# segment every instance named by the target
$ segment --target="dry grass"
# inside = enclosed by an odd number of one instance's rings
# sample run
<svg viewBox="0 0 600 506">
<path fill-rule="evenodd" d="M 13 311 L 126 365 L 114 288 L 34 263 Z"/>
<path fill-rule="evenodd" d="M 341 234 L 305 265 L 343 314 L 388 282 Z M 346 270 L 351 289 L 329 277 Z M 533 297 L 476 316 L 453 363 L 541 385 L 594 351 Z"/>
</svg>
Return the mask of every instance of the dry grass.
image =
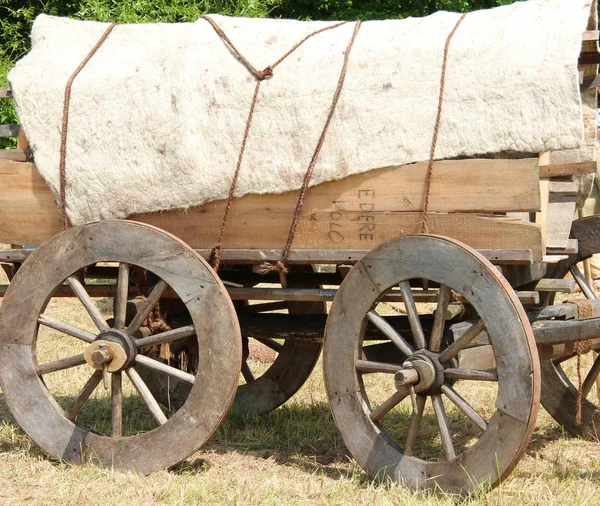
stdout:
<svg viewBox="0 0 600 506">
<path fill-rule="evenodd" d="M 264 416 L 242 417 L 233 413 L 207 446 L 194 454 L 175 470 L 165 471 L 146 476 L 89 467 L 77 467 L 54 461 L 43 454 L 15 423 L 4 401 L 0 396 L 0 505 L 89 504 L 107 505 L 250 504 L 299 504 L 454 505 L 460 502 L 449 497 L 442 498 L 417 495 L 402 488 L 373 483 L 350 458 L 330 415 L 323 386 L 322 373 L 319 367 L 295 398 L 284 407 Z M 600 447 L 597 443 L 578 440 L 567 436 L 544 411 L 540 410 L 537 427 L 525 456 L 508 480 L 493 492 L 477 494 L 462 504 L 574 505 L 597 504 L 600 493 Z M 74 376 L 54 372 L 48 386 L 56 395 L 65 399 L 71 398 L 90 374 L 83 366 Z M 50 303 L 49 312 L 62 319 L 73 321 L 84 327 L 91 324 L 75 300 L 65 300 Z M 44 328 L 46 347 L 39 349 L 50 359 L 70 351 L 73 345 Z M 462 390 L 484 413 L 494 396 L 487 386 Z M 131 432 L 150 423 L 141 404 L 131 419 Z M 91 404 L 91 418 L 102 410 L 107 395 L 100 386 Z M 433 437 L 432 444 L 420 449 L 432 458 L 439 454 L 439 446 Z M 384 387 L 376 382 L 371 387 L 375 397 L 385 395 Z M 397 415 L 398 419 L 408 421 L 408 406 L 402 406 Z M 469 445 L 470 428 L 465 427 L 463 444 Z M 103 302 L 103 310 L 110 311 L 110 305 Z M 128 395 L 134 400 L 135 394 L 129 390 Z"/>
</svg>

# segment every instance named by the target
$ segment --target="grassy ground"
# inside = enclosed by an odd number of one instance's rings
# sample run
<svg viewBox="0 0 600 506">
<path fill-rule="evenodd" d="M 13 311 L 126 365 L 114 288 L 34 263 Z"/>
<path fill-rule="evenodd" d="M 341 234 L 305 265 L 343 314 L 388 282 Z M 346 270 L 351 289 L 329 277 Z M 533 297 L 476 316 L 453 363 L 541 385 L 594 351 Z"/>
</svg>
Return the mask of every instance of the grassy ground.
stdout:
<svg viewBox="0 0 600 506">
<path fill-rule="evenodd" d="M 295 398 L 282 408 L 265 416 L 243 417 L 231 414 L 224 425 L 206 446 L 175 469 L 146 476 L 87 467 L 72 466 L 49 459 L 18 427 L 0 396 L 0 505 L 81 504 L 115 505 L 182 504 L 349 504 L 454 505 L 460 502 L 452 498 L 417 495 L 402 488 L 372 483 L 349 455 L 329 413 L 319 365 L 311 378 Z M 600 447 L 597 443 L 578 440 L 565 434 L 541 408 L 537 426 L 525 456 L 509 479 L 494 491 L 473 496 L 464 504 L 574 505 L 597 504 L 600 493 Z M 70 375 L 55 373 L 47 376 L 48 387 L 60 401 L 68 402 L 90 374 L 83 366 Z M 48 313 L 86 328 L 90 324 L 77 301 L 64 299 L 51 303 Z M 74 344 L 45 329 L 38 350 L 48 360 L 72 352 Z M 490 400 L 489 385 L 461 391 L 484 412 Z M 100 386 L 82 416 L 91 420 L 107 405 L 107 394 Z M 152 424 L 141 403 L 125 423 L 130 432 Z M 433 458 L 441 451 L 434 437 L 431 446 L 420 449 Z M 134 392 L 125 388 L 125 394 L 131 407 L 138 401 Z M 409 406 L 404 406 L 397 416 L 406 424 Z M 101 416 L 94 428 L 100 431 L 107 430 Z M 111 310 L 109 301 L 101 300 L 99 305 L 107 313 Z M 380 386 L 373 385 L 376 397 L 386 395 Z M 470 428 L 464 428 L 464 444 L 469 445 Z"/>
</svg>

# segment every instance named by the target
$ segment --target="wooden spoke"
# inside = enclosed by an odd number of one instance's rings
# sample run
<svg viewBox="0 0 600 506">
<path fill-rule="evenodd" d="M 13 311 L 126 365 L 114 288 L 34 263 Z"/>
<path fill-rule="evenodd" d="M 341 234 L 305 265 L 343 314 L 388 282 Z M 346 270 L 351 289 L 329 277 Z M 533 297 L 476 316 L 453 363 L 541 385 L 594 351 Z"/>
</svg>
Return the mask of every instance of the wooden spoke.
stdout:
<svg viewBox="0 0 600 506">
<path fill-rule="evenodd" d="M 600 355 L 598 355 L 595 360 L 582 385 L 582 397 L 586 398 L 599 375 L 600 371 Z"/>
<path fill-rule="evenodd" d="M 553 360 L 552 361 L 553 364 L 558 365 L 575 357 L 576 355 L 576 353 L 571 353 L 555 359 Z"/>
<path fill-rule="evenodd" d="M 195 336 L 196 333 L 193 325 L 189 325 L 164 332 L 143 338 L 138 339 L 136 342 L 138 349 L 170 342 L 189 337 Z"/>
<path fill-rule="evenodd" d="M 117 287 L 114 299 L 113 309 L 114 319 L 114 327 L 117 329 L 122 329 L 125 327 L 126 319 L 126 312 L 128 296 L 130 266 L 126 263 L 121 263 L 119 266 L 117 282 Z"/>
<path fill-rule="evenodd" d="M 411 416 L 404 449 L 404 455 L 409 456 L 414 456 L 414 446 L 417 440 L 419 428 L 420 426 L 427 398 L 425 396 L 417 395 L 416 402 L 417 410 L 413 412 Z"/>
<path fill-rule="evenodd" d="M 596 300 L 597 297 L 593 288 L 589 286 L 586 280 L 584 274 L 580 270 L 576 263 L 569 268 L 570 272 L 582 291 L 586 298 L 592 300 Z"/>
<path fill-rule="evenodd" d="M 135 357 L 135 362 L 155 371 L 161 372 L 186 382 L 193 384 L 195 381 L 195 376 L 163 363 L 143 355 L 139 354 Z"/>
<path fill-rule="evenodd" d="M 83 354 L 79 354 L 73 356 L 42 364 L 38 366 L 36 371 L 38 375 L 42 375 L 82 365 L 86 363 L 85 359 Z"/>
<path fill-rule="evenodd" d="M 409 389 L 395 391 L 393 395 L 371 412 L 369 416 L 372 421 L 375 422 L 379 421 L 384 416 L 392 409 L 396 406 L 409 395 Z"/>
<path fill-rule="evenodd" d="M 356 360 L 356 369 L 363 373 L 379 373 L 394 374 L 403 367 L 399 364 L 385 363 L 381 362 L 377 362 L 365 360 Z"/>
<path fill-rule="evenodd" d="M 90 332 L 78 328 L 44 314 L 41 314 L 38 319 L 38 323 L 42 325 L 79 339 L 85 342 L 90 343 L 95 340 L 96 336 Z"/>
<path fill-rule="evenodd" d="M 252 338 L 254 339 L 262 344 L 279 353 L 283 350 L 284 345 L 270 338 Z"/>
<path fill-rule="evenodd" d="M 158 302 L 161 296 L 168 286 L 166 282 L 161 279 L 154 287 L 142 307 L 134 317 L 127 329 L 127 333 L 131 334 L 137 331 Z"/>
<path fill-rule="evenodd" d="M 447 286 L 442 284 L 439 288 L 438 298 L 433 327 L 431 332 L 430 343 L 430 351 L 439 352 L 443 335 L 445 320 L 451 293 L 451 289 Z"/>
<path fill-rule="evenodd" d="M 65 412 L 65 417 L 70 420 L 74 420 L 82 407 L 98 385 L 102 379 L 103 374 L 101 370 L 96 370 L 88 380 L 72 404 Z"/>
<path fill-rule="evenodd" d="M 498 375 L 496 371 L 492 370 L 481 370 L 467 369 L 453 368 L 449 368 L 444 370 L 444 377 L 451 379 L 469 380 L 484 381 L 491 381 L 493 382 L 498 381 Z"/>
<path fill-rule="evenodd" d="M 439 429 L 442 444 L 446 457 L 448 461 L 454 460 L 456 456 L 449 428 L 447 417 L 442 398 L 440 395 L 435 395 L 431 397 Z"/>
<path fill-rule="evenodd" d="M 472 325 L 467 331 L 443 351 L 439 354 L 439 361 L 442 363 L 446 363 L 454 357 L 485 329 L 485 325 L 483 320 L 479 320 L 476 324 Z"/>
<path fill-rule="evenodd" d="M 408 281 L 403 281 L 399 284 L 402 295 L 403 301 L 406 307 L 407 312 L 410 325 L 413 335 L 414 342 L 417 349 L 421 349 L 425 348 L 426 344 L 425 338 L 412 292 L 410 285 Z"/>
<path fill-rule="evenodd" d="M 241 371 L 243 376 L 246 383 L 252 383 L 255 379 L 246 361 L 243 361 L 242 364 Z"/>
<path fill-rule="evenodd" d="M 134 368 L 129 368 L 126 372 L 127 376 L 138 392 L 154 417 L 160 425 L 166 424 L 167 419 L 159 405 L 145 383 Z"/>
<path fill-rule="evenodd" d="M 468 403 L 458 392 L 448 385 L 442 385 L 441 390 L 448 398 L 452 402 L 476 425 L 483 431 L 485 431 L 487 427 L 487 423 L 483 417 L 473 408 Z"/>
<path fill-rule="evenodd" d="M 122 375 L 119 371 L 112 374 L 111 381 L 111 415 L 112 437 L 122 437 Z"/>
<path fill-rule="evenodd" d="M 67 278 L 67 282 L 90 316 L 100 331 L 106 330 L 110 329 L 105 319 L 100 312 L 98 308 L 87 292 L 85 288 L 76 276 L 72 275 Z"/>
<path fill-rule="evenodd" d="M 367 314 L 368 319 L 388 338 L 401 350 L 404 355 L 409 356 L 413 354 L 414 350 L 394 328 L 380 315 L 374 310 L 370 310 Z"/>
</svg>

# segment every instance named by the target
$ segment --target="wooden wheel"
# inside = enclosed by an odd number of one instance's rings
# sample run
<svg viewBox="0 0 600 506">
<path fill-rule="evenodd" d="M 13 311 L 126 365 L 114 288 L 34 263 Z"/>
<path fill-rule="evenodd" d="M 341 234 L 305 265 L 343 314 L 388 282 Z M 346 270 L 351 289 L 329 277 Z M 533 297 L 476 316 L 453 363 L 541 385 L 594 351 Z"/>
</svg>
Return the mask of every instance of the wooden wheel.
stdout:
<svg viewBox="0 0 600 506">
<path fill-rule="evenodd" d="M 203 259 L 182 242 L 157 228 L 133 222 L 114 220 L 75 227 L 53 237 L 31 255 L 9 287 L 0 310 L 0 381 L 8 403 L 18 423 L 46 452 L 59 459 L 79 463 L 88 462 L 147 473 L 176 464 L 205 443 L 221 424 L 234 398 L 241 363 L 241 337 L 233 306 L 222 284 Z M 143 338 L 138 330 L 162 296 L 179 297 L 191 316 L 192 325 Z M 141 366 L 155 373 L 194 383 L 184 404 L 177 412 L 164 411 L 158 404 L 137 371 Z M 144 350 L 194 335 L 198 342 L 198 372 L 194 377 L 143 355 Z M 95 300 L 88 294 L 84 271 L 85 267 L 105 262 L 118 264 L 118 277 L 110 299 Z M 154 274 L 147 298 L 133 320 L 125 327 L 125 314 L 131 274 L 135 268 Z M 54 292 L 66 289 L 65 282 L 75 294 L 89 325 L 79 316 L 73 321 L 65 322 L 48 314 Z M 49 347 L 44 342 L 48 330 L 54 332 Z M 61 356 L 52 360 L 43 359 L 49 351 Z M 114 313 L 112 319 L 105 316 L 107 302 Z M 104 381 L 107 391 L 99 386 Z"/>
<path fill-rule="evenodd" d="M 581 423 L 577 424 L 576 417 L 578 405 L 577 356 L 575 348 L 572 353 L 558 359 L 541 361 L 542 384 L 541 403 L 551 416 L 568 431 L 575 436 L 596 440 L 600 437 L 600 395 L 596 386 L 596 382 L 600 372 L 600 355 L 589 353 L 582 356 L 583 399 L 581 405 Z M 596 299 L 594 288 L 589 286 L 577 265 L 582 260 L 600 252 L 600 216 L 593 216 L 573 221 L 571 236 L 579 241 L 579 253 L 558 264 L 552 274 L 553 277 L 562 278 L 569 272 L 573 275 L 586 299 Z M 548 303 L 553 304 L 553 296 Z"/>
<path fill-rule="evenodd" d="M 299 390 L 309 377 L 319 358 L 322 346 L 321 342 L 297 339 L 292 336 L 283 335 L 276 339 L 242 335 L 242 362 L 240 382 L 234 401 L 234 408 L 238 414 L 260 414 L 272 411 L 287 401 Z M 150 371 L 139 371 L 150 390 L 158 401 L 165 406 L 178 407 L 182 405 L 189 393 L 191 385 L 187 382 L 176 379 L 158 376 L 149 376 Z M 326 314 L 326 302 L 315 302 L 277 301 L 257 304 L 255 312 L 260 312 L 285 309 L 290 314 Z M 248 301 L 236 301 L 239 319 L 243 319 L 253 307 L 248 305 Z M 186 372 L 194 374 L 197 369 L 197 364 L 187 361 L 183 367 Z M 196 348 L 195 343 L 185 343 L 185 353 Z M 314 284 L 294 283 L 294 287 L 314 287 Z"/>
<path fill-rule="evenodd" d="M 540 386 L 536 347 L 526 315 L 512 289 L 494 267 L 475 251 L 449 238 L 422 235 L 397 238 L 376 248 L 355 265 L 344 281 L 332 305 L 325 332 L 324 365 L 326 388 L 334 418 L 348 448 L 360 465 L 374 478 L 387 478 L 413 488 L 464 494 L 483 484 L 493 486 L 509 474 L 525 450 L 533 429 L 537 412 Z M 448 304 L 453 295 L 461 295 L 471 303 L 479 315 L 454 342 L 449 343 L 444 327 Z M 480 371 L 461 368 L 455 358 L 459 351 L 483 336 L 490 340 L 497 366 L 495 370 Z M 381 312 L 379 302 L 386 293 L 399 286 L 413 337 L 402 335 L 389 326 Z M 386 339 L 406 358 L 402 360 L 374 360 L 364 353 L 363 340 L 368 324 L 380 330 L 382 340 Z M 420 284 L 438 292 L 431 332 L 424 332 L 422 322 L 426 309 L 414 302 L 414 284 Z M 476 392 L 475 398 L 471 394 L 476 385 L 490 385 L 493 391 Z"/>
<path fill-rule="evenodd" d="M 277 408 L 293 396 L 302 386 L 309 377 L 317 362 L 322 348 L 322 343 L 291 338 L 277 341 L 270 339 L 255 339 L 251 336 L 243 336 L 247 346 L 267 347 L 277 355 L 257 370 L 252 370 L 251 357 L 248 349 L 244 356 L 242 364 L 242 375 L 244 383 L 239 386 L 236 395 L 234 406 L 240 413 L 267 413 Z M 294 302 L 290 301 L 284 304 L 289 314 L 326 314 L 326 302 Z M 318 286 L 308 283 L 287 284 L 289 288 L 296 287 L 313 288 Z M 295 266 L 295 270 L 301 270 L 312 271 L 312 267 Z"/>
</svg>

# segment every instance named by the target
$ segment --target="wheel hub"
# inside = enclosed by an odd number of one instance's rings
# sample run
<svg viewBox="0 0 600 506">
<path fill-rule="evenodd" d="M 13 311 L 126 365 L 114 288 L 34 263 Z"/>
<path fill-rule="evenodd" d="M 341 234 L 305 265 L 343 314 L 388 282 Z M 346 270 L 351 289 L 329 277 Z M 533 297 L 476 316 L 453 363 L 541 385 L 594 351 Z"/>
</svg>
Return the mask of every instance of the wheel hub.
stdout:
<svg viewBox="0 0 600 506">
<path fill-rule="evenodd" d="M 109 329 L 100 333 L 94 341 L 88 345 L 84 351 L 84 357 L 88 365 L 93 368 L 99 370 L 106 370 L 112 373 L 121 371 L 131 366 L 135 362 L 136 348 L 135 343 L 132 338 L 126 332 L 115 329 Z"/>
<path fill-rule="evenodd" d="M 441 393 L 441 387 L 444 383 L 444 368 L 438 359 L 438 354 L 425 350 L 421 350 L 408 358 L 402 365 L 402 369 L 395 374 L 395 385 L 398 390 L 411 386 L 413 387 L 415 392 L 422 394 L 435 395 Z"/>
</svg>

